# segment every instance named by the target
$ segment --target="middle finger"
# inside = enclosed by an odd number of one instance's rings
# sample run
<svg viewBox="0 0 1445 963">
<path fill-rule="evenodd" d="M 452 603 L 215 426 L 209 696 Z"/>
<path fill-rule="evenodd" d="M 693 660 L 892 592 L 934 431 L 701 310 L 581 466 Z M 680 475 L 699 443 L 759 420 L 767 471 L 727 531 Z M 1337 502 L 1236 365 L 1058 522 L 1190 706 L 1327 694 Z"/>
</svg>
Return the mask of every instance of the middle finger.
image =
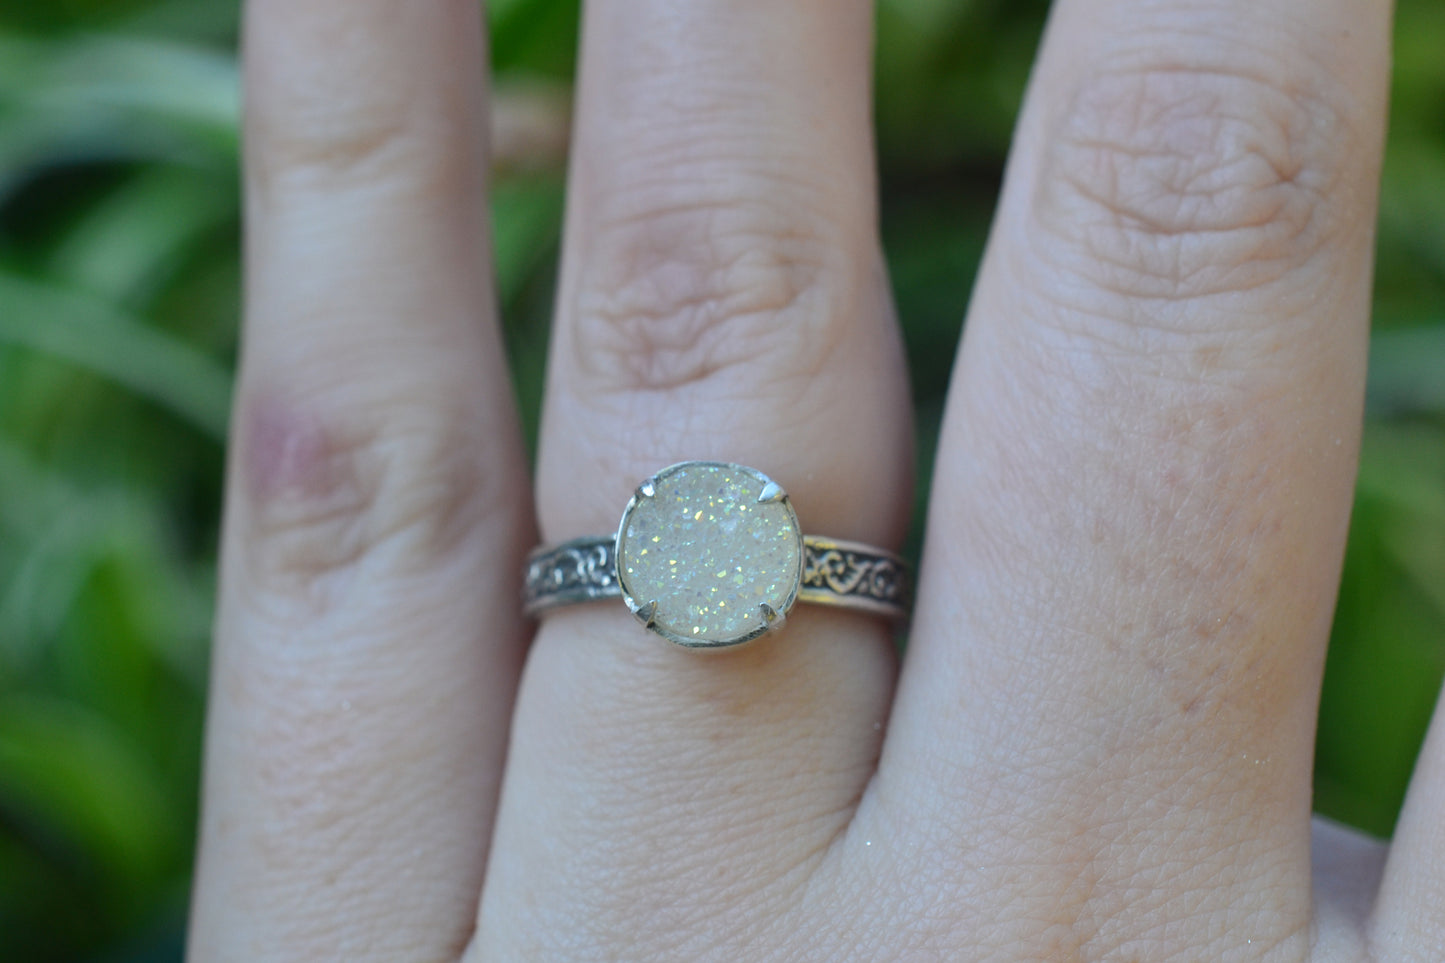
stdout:
<svg viewBox="0 0 1445 963">
<path fill-rule="evenodd" d="M 612 531 L 634 486 L 660 468 L 686 458 L 738 462 L 764 470 L 788 490 L 804 531 L 895 548 L 906 521 L 910 458 L 906 380 L 876 237 L 869 101 L 871 6 L 867 0 L 811 0 L 781 6 L 764 0 L 595 0 L 587 9 L 567 235 L 539 459 L 539 520 L 547 542 Z M 494 853 L 482 905 L 481 944 L 500 958 L 546 957 L 544 948 L 511 939 L 590 921 L 586 946 L 624 937 L 630 959 L 655 940 L 675 955 L 719 913 L 744 912 L 753 899 L 795 896 L 844 827 L 873 767 L 894 676 L 888 625 L 864 616 L 798 607 L 783 632 L 745 650 L 703 658 L 646 633 L 616 601 L 557 611 L 540 627 L 521 689 Z M 640 904 L 668 909 L 647 915 L 655 934 L 624 925 Z"/>
</svg>

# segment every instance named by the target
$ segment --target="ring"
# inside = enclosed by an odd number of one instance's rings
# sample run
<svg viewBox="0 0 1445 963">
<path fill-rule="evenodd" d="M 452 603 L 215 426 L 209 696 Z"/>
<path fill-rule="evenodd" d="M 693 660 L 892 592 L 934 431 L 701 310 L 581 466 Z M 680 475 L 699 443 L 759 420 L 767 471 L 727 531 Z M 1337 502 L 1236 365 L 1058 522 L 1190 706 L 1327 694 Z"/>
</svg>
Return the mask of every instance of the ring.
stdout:
<svg viewBox="0 0 1445 963">
<path fill-rule="evenodd" d="M 686 461 L 664 468 L 638 486 L 626 507 L 615 535 L 585 537 L 534 550 L 529 557 L 523 591 L 524 611 L 532 617 L 563 605 L 620 597 L 643 626 L 672 642 L 691 649 L 720 649 L 744 644 L 780 628 L 796 601 L 856 609 L 895 619 L 906 618 L 910 579 L 906 562 L 889 552 L 852 542 L 802 534 L 794 508 L 782 487 L 759 470 L 724 462 Z"/>
</svg>

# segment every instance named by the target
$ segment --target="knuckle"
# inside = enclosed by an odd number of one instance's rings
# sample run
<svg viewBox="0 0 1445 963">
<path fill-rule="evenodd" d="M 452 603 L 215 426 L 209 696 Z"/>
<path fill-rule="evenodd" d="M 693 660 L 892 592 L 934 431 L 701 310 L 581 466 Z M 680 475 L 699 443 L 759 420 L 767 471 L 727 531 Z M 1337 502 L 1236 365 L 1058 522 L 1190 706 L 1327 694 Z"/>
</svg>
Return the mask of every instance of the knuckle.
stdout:
<svg viewBox="0 0 1445 963">
<path fill-rule="evenodd" d="M 1037 220 L 1061 265 L 1093 288 L 1133 298 L 1190 299 L 1253 289 L 1291 278 L 1326 246 L 1336 223 L 1331 187 L 1339 178 L 1339 112 L 1322 70 L 1232 65 L 1223 68 L 1163 63 L 1141 68 L 1106 70 L 1080 83 L 1049 145 L 1034 203 Z"/>
<path fill-rule="evenodd" d="M 239 487 L 243 491 L 242 536 L 246 574 L 251 590 L 273 603 L 310 612 L 335 607 L 358 571 L 380 557 L 396 573 L 420 570 L 447 557 L 483 524 L 489 513 L 511 502 L 500 477 L 488 470 L 482 457 L 481 419 L 455 402 L 391 406 L 385 413 L 321 402 L 297 403 L 259 397 L 240 414 Z"/>
<path fill-rule="evenodd" d="M 264 184 L 281 180 L 315 180 L 324 182 L 365 176 L 405 167 L 407 159 L 415 153 L 413 139 L 406 122 L 389 116 L 357 117 L 344 116 L 339 117 L 319 114 L 303 123 L 290 122 L 282 129 L 269 129 L 259 124 L 258 139 L 264 142 L 266 149 L 257 152 L 259 164 L 257 168 Z"/>
<path fill-rule="evenodd" d="M 464 4 L 416 5 L 387 0 L 317 6 L 280 0 L 256 0 L 245 19 L 244 117 L 247 177 L 252 194 L 275 187 L 342 189 L 383 180 L 390 186 L 410 186 L 432 176 L 464 176 L 460 186 L 470 189 L 483 146 L 476 129 L 478 91 L 467 62 L 475 53 L 475 11 Z"/>
<path fill-rule="evenodd" d="M 452 187 L 465 184 L 469 167 L 478 160 L 460 146 L 456 129 L 433 110 L 416 109 L 414 93 L 403 88 L 370 87 L 365 95 L 338 89 L 335 79 L 317 76 L 313 88 L 271 94 L 265 107 L 249 110 L 246 117 L 247 171 L 251 187 L 264 196 L 294 188 L 302 190 L 335 189 L 382 184 Z"/>
<path fill-rule="evenodd" d="M 820 226 L 798 227 L 809 220 L 747 203 L 692 203 L 660 208 L 598 224 L 592 245 L 595 255 L 583 269 L 572 306 L 574 347 L 579 370 L 605 390 L 667 390 L 698 382 L 739 367 L 760 366 L 783 372 L 817 369 L 829 347 L 826 325 L 838 316 L 839 254 Z"/>
</svg>

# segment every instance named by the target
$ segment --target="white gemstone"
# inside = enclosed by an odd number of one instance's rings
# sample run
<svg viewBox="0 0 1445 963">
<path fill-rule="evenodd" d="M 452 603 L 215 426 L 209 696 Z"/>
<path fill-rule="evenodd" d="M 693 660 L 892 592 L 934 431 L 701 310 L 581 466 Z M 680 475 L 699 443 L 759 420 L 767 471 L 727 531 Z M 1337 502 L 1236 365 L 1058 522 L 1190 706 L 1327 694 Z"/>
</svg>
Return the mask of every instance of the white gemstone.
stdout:
<svg viewBox="0 0 1445 963">
<path fill-rule="evenodd" d="M 623 518 L 618 537 L 618 567 L 623 589 L 639 606 L 657 601 L 652 627 L 687 645 L 727 645 L 755 636 L 766 625 L 762 604 L 786 614 L 796 596 L 802 568 L 802 538 L 794 511 L 786 499 L 758 502 L 770 479 L 752 469 L 720 463 L 689 462 L 664 470 L 653 479 L 653 495 L 638 495 Z"/>
</svg>

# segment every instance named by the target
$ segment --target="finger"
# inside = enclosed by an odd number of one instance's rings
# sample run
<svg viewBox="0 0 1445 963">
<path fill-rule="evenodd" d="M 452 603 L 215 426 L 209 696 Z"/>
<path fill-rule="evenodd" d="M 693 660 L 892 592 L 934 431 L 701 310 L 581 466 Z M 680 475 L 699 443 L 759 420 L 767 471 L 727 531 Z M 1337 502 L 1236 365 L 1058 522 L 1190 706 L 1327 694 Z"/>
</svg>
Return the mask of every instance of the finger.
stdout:
<svg viewBox="0 0 1445 963">
<path fill-rule="evenodd" d="M 196 959 L 436 959 L 459 952 L 472 928 L 521 647 L 517 570 L 530 533 L 526 483 L 488 279 L 484 198 L 483 55 L 477 4 L 453 0 L 401 4 L 386 0 L 253 0 L 246 15 L 248 302 L 224 540 L 222 586 L 209 723 L 202 848 L 191 941 Z"/>
<path fill-rule="evenodd" d="M 1347 948 L 1351 951 L 1338 953 L 1338 959 L 1379 959 L 1371 951 L 1368 936 L 1368 919 L 1376 897 L 1387 852 L 1386 845 L 1355 830 L 1316 816 L 1312 823 L 1312 892 L 1314 904 L 1314 926 L 1318 947 Z"/>
<path fill-rule="evenodd" d="M 1445 854 L 1445 820 L 1440 819 L 1445 806 L 1445 717 L 1438 705 L 1424 744 L 1391 843 L 1378 896 L 1369 928 L 1370 944 L 1378 958 L 1411 963 L 1440 959 L 1445 947 L 1445 876 L 1440 858 Z"/>
<path fill-rule="evenodd" d="M 915 631 L 876 791 L 908 816 L 922 843 L 961 849 L 948 887 L 984 894 L 972 906 L 1021 955 L 1049 955 L 1014 928 L 1063 914 L 1090 958 L 1198 925 L 1213 941 L 1191 945 L 1200 958 L 1252 958 L 1260 946 L 1308 947 L 1310 762 L 1320 671 L 1350 505 L 1361 405 L 1374 211 L 1384 112 L 1389 6 L 1353 0 L 1064 0 L 1056 6 L 1019 129 L 1004 196 L 972 307 L 941 441 Z M 1043 869 L 1004 875 L 1005 862 Z"/>
<path fill-rule="evenodd" d="M 897 543 L 906 516 L 909 460 L 905 378 L 876 241 L 868 87 L 871 11 L 865 0 L 816 0 L 780 5 L 762 0 L 595 0 L 587 10 L 566 246 L 539 458 L 539 517 L 547 542 L 612 531 L 635 485 L 665 465 L 689 458 L 740 462 L 764 470 L 788 490 L 805 531 L 885 545 Z M 688 653 L 639 628 L 619 602 L 556 611 L 541 624 L 520 694 L 507 782 L 482 917 L 483 958 L 545 957 L 542 948 L 508 941 L 527 925 L 541 934 L 577 924 L 583 904 L 602 944 L 626 931 L 628 958 L 642 958 L 652 940 L 665 940 L 677 959 L 697 928 L 664 933 L 672 914 L 656 917 L 657 932 L 627 931 L 622 922 L 652 900 L 734 903 L 753 881 L 816 864 L 870 773 L 893 674 L 889 626 L 863 616 L 796 607 L 785 630 L 747 650 L 709 657 Z"/>
</svg>

